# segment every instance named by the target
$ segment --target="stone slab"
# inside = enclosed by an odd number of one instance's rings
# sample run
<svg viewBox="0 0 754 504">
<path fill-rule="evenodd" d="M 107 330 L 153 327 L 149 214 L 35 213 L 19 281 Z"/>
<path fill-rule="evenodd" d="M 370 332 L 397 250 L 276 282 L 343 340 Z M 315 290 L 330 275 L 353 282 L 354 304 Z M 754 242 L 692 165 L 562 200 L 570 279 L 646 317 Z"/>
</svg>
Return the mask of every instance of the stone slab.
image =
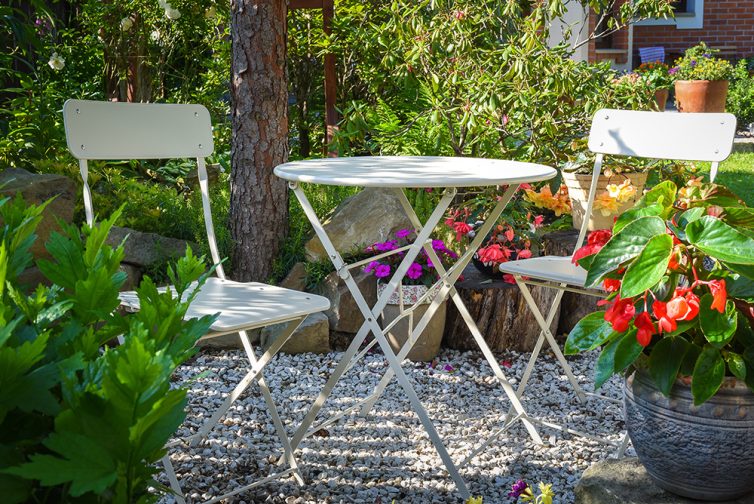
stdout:
<svg viewBox="0 0 754 504">
<path fill-rule="evenodd" d="M 655 484 L 637 458 L 629 457 L 618 460 L 607 460 L 595 463 L 585 471 L 575 488 L 575 504 L 699 504 L 700 501 L 688 499 L 668 492 L 662 489 Z M 724 501 L 723 504 L 754 504 L 754 495 L 749 495 L 733 501 Z"/>
<path fill-rule="evenodd" d="M 114 247 L 118 246 L 125 239 L 124 251 L 125 255 L 123 262 L 143 267 L 147 267 L 170 260 L 174 260 L 184 256 L 187 246 L 190 246 L 195 254 L 200 254 L 200 248 L 197 244 L 178 239 L 165 237 L 155 233 L 142 232 L 124 227 L 113 226 L 107 240 L 108 244 Z"/>
<path fill-rule="evenodd" d="M 315 313 L 309 315 L 294 332 L 290 338 L 282 347 L 281 352 L 290 354 L 311 353 L 326 353 L 330 351 L 329 340 L 329 321 L 327 316 L 322 313 Z M 262 329 L 261 334 L 261 342 L 262 346 L 265 350 L 281 335 L 287 324 L 276 324 Z"/>
</svg>

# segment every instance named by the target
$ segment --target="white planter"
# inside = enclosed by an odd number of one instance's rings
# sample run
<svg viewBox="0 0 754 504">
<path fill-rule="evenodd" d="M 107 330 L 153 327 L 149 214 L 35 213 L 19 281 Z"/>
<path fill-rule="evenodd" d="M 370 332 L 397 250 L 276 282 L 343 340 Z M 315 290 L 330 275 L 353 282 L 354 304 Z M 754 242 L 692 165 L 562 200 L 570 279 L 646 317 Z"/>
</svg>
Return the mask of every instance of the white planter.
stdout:
<svg viewBox="0 0 754 504">
<path fill-rule="evenodd" d="M 443 301 L 429 322 L 406 357 L 413 361 L 432 361 L 439 352 L 445 326 L 446 312 L 446 301 Z M 398 317 L 402 311 L 414 305 L 428 290 L 427 286 L 419 285 L 401 285 L 390 297 L 388 303 L 383 310 L 380 320 L 381 325 L 385 327 Z M 415 308 L 412 316 L 407 316 L 398 322 L 388 331 L 387 336 L 392 349 L 397 354 L 406 342 L 415 325 L 426 312 L 430 305 L 433 296 L 427 296 L 420 306 Z M 377 288 L 379 297 L 386 288 L 387 284 L 378 284 Z"/>
<path fill-rule="evenodd" d="M 641 197 L 647 178 L 647 172 L 627 173 L 613 176 L 599 175 L 596 197 L 604 192 L 609 184 L 620 184 L 627 178 L 631 180 L 631 184 L 637 189 L 635 196 L 621 205 L 616 214 L 605 216 L 598 210 L 593 209 L 589 221 L 588 230 L 592 231 L 600 229 L 612 229 L 615 218 L 633 206 Z M 572 215 L 574 228 L 580 229 L 585 216 L 592 176 L 591 174 L 583 175 L 562 171 L 563 180 L 567 187 L 573 210 Z"/>
</svg>

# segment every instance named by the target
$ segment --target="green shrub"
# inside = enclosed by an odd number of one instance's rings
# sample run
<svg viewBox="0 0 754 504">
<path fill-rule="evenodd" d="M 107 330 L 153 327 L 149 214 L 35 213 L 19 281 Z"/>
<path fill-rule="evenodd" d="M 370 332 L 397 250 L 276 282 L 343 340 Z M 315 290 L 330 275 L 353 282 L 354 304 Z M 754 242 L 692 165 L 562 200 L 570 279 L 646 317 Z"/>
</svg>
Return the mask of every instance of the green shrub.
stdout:
<svg viewBox="0 0 754 504">
<path fill-rule="evenodd" d="M 119 213 L 90 229 L 63 224 L 63 233 L 54 233 L 46 245 L 53 259 L 37 264 L 52 286 L 38 286 L 29 294 L 19 285 L 18 274 L 32 263 L 29 251 L 43 206 L 28 205 L 20 198 L 0 201 L 0 215 L 5 223 L 0 230 L 0 435 L 0 486 L 3 490 L 3 502 L 155 502 L 159 496 L 147 491 L 152 486 L 165 490 L 154 482 L 155 463 L 167 453 L 163 447 L 185 417 L 186 389 L 170 386 L 170 378 L 177 366 L 191 356 L 196 340 L 207 332 L 215 317 L 182 320 L 195 292 L 188 285 L 197 279 L 200 286 L 206 278 L 204 264 L 189 252 L 168 273 L 178 292 L 159 293 L 154 283 L 146 277 L 138 289 L 142 310 L 132 314 L 118 314 L 118 291 L 126 276 L 118 270 L 124 249 L 105 246 L 104 241 Z M 122 334 L 125 344 L 112 347 L 109 343 Z M 187 302 L 181 302 L 182 293 L 187 293 Z"/>
<path fill-rule="evenodd" d="M 733 80 L 731 81 L 727 99 L 727 111 L 732 113 L 736 116 L 739 129 L 745 129 L 750 123 L 754 122 L 754 79 L 749 75 L 748 64 L 746 60 L 741 60 L 736 67 Z"/>
</svg>

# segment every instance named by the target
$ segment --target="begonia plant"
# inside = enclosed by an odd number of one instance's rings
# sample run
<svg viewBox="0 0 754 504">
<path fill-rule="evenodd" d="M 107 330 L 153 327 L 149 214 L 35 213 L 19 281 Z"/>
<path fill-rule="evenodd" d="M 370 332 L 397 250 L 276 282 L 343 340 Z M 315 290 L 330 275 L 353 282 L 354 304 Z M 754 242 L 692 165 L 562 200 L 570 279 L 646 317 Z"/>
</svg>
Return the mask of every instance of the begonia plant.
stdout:
<svg viewBox="0 0 754 504">
<path fill-rule="evenodd" d="M 695 404 L 702 404 L 718 391 L 728 376 L 742 380 L 754 391 L 754 238 L 754 209 L 748 208 L 725 187 L 694 179 L 679 190 L 672 181 L 662 182 L 644 195 L 636 205 L 618 218 L 612 230 L 592 233 L 586 245 L 574 254 L 574 261 L 588 270 L 585 287 L 602 289 L 609 294 L 602 303 L 607 309 L 585 316 L 569 334 L 565 348 L 568 355 L 603 347 L 596 366 L 596 387 L 600 386 L 611 376 L 633 367 L 647 369 L 663 394 L 669 395 L 678 377 L 690 382 Z"/>
</svg>

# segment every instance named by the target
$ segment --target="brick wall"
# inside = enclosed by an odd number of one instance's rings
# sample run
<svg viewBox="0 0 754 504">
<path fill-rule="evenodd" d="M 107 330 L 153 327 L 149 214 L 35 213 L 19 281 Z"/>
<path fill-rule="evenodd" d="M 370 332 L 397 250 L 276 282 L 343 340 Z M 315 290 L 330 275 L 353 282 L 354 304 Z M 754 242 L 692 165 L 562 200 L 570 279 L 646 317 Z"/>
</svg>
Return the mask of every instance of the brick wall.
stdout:
<svg viewBox="0 0 754 504">
<path fill-rule="evenodd" d="M 667 54 L 671 59 L 666 59 L 666 63 L 672 63 L 672 59 L 680 55 L 688 48 L 702 41 L 713 47 L 730 47 L 720 55 L 730 59 L 736 59 L 754 55 L 754 0 L 705 0 L 703 27 L 699 29 L 678 29 L 673 25 L 649 26 L 634 26 L 634 48 L 658 46 L 664 46 Z M 627 43 L 626 29 L 614 35 L 613 48 L 625 48 Z M 598 57 L 591 43 L 589 53 L 589 61 L 595 61 Z M 590 29 L 594 26 L 594 13 L 590 17 Z M 640 62 L 635 58 L 635 65 Z"/>
<path fill-rule="evenodd" d="M 703 25 L 702 29 L 678 29 L 674 26 L 635 26 L 634 31 L 634 47 L 664 46 L 668 55 L 680 55 L 688 48 L 704 40 L 710 47 L 732 47 L 723 56 L 733 59 L 754 55 L 754 0 L 705 0 Z"/>
</svg>

